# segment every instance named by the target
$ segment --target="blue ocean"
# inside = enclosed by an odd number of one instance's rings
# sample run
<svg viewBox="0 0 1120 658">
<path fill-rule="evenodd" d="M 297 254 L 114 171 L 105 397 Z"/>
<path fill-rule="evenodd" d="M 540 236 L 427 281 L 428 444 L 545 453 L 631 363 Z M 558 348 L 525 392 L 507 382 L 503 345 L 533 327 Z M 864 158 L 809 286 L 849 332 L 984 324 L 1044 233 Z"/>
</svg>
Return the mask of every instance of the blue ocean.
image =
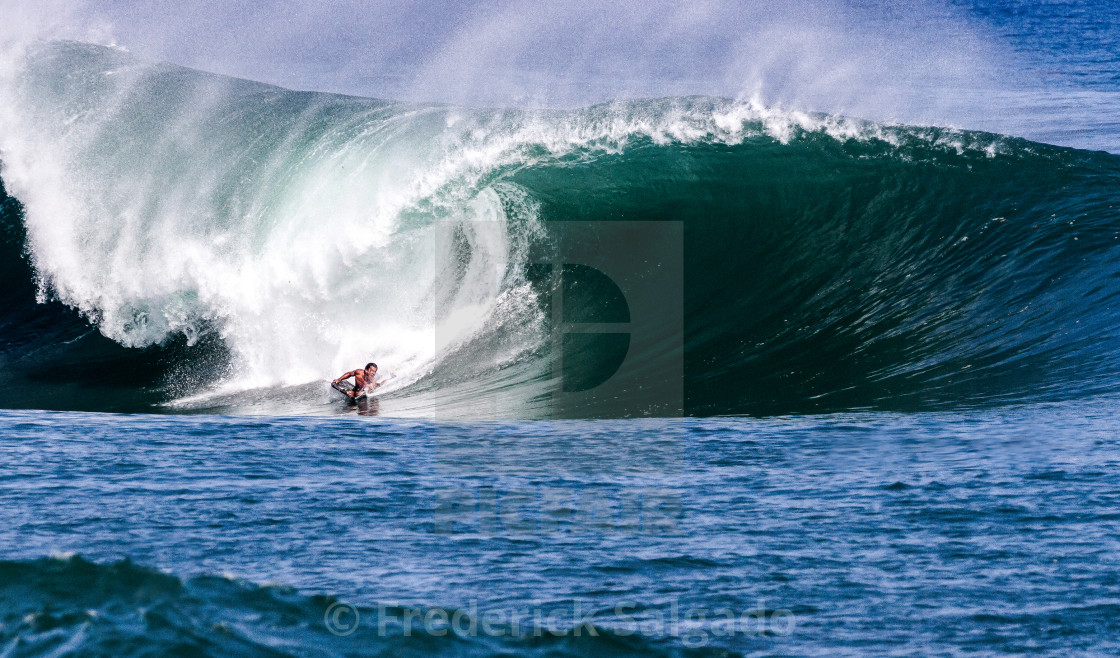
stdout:
<svg viewBox="0 0 1120 658">
<path fill-rule="evenodd" d="M 828 87 L 807 84 L 842 42 L 808 30 L 800 49 L 775 51 L 762 71 L 787 71 L 786 83 L 739 91 L 702 76 L 648 89 L 601 81 L 578 85 L 580 102 L 449 102 L 335 92 L 331 82 L 301 90 L 155 59 L 102 39 L 0 37 L 0 656 L 717 655 L 1120 654 L 1120 99 L 1120 6 L 1084 0 L 954 0 L 941 9 L 960 30 L 943 38 L 993 66 L 961 72 L 959 53 L 892 47 L 900 24 L 918 31 L 929 19 L 891 2 L 846 3 L 853 15 L 877 16 L 852 33 L 885 56 L 868 69 L 835 69 Z M 355 402 L 331 389 L 332 379 L 376 360 L 378 386 Z M 782 15 L 784 35 L 813 18 L 809 10 Z M 678 60 L 703 54 L 680 46 Z"/>
</svg>

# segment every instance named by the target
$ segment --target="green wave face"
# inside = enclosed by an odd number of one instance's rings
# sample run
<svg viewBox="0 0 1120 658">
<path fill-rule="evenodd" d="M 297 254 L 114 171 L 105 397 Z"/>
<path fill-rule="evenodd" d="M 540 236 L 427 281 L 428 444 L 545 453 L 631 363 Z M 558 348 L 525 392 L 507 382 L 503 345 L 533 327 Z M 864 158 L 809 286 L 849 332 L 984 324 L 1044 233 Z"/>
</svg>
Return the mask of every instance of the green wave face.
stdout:
<svg viewBox="0 0 1120 658">
<path fill-rule="evenodd" d="M 999 145 L 996 155 L 937 143 L 938 131 L 901 128 L 889 139 L 840 139 L 818 132 L 804 132 L 785 144 L 763 135 L 737 144 L 637 144 L 623 153 L 583 162 L 522 169 L 513 178 L 543 200 L 542 217 L 563 221 L 623 221 L 637 219 L 684 224 L 684 353 L 687 408 L 694 413 L 780 413 L 863 407 L 912 408 L 1084 394 L 1114 387 L 1116 367 L 1112 309 L 1117 293 L 1117 248 L 1120 231 L 1120 160 L 1108 154 L 1080 152 L 978 134 L 965 137 Z"/>
</svg>

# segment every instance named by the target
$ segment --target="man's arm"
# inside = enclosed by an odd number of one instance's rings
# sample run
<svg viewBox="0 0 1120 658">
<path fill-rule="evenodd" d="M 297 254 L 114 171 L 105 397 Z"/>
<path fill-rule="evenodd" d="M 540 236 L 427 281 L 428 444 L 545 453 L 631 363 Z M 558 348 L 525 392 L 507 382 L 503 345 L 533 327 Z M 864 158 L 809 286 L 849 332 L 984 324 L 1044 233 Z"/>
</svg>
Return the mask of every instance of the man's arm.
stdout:
<svg viewBox="0 0 1120 658">
<path fill-rule="evenodd" d="M 354 371 L 350 371 L 340 376 L 332 382 L 334 383 L 338 383 L 344 380 L 355 376 L 359 371 L 355 369 Z"/>
</svg>

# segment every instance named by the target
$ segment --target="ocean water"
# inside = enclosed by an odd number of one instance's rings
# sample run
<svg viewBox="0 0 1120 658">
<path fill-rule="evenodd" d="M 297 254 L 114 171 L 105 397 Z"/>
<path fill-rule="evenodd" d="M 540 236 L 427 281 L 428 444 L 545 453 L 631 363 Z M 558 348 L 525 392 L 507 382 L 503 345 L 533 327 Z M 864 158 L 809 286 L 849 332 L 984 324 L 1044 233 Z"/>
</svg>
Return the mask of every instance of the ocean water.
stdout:
<svg viewBox="0 0 1120 658">
<path fill-rule="evenodd" d="M 685 655 L 1015 652 L 1117 653 L 1117 526 L 1120 256 L 1120 15 L 1106 3 L 958 0 L 952 9 L 1007 50 L 1014 66 L 995 88 L 925 88 L 947 119 L 909 122 L 768 103 L 750 95 L 625 98 L 573 109 L 477 108 L 296 91 L 145 60 L 120 48 L 70 41 L 29 41 L 0 55 L 0 561 L 0 644 L 5 655 Z M 326 382 L 373 359 L 390 375 L 374 399 L 347 405 Z"/>
<path fill-rule="evenodd" d="M 4 412 L 4 629 L 17 653 L 48 653 L 69 644 L 84 652 L 115 653 L 125 648 L 269 655 L 274 651 L 311 655 L 416 652 L 561 654 L 927 652 L 949 649 L 990 653 L 1040 651 L 1111 653 L 1117 651 L 1118 448 L 1115 400 L 1006 407 L 984 412 L 856 413 L 767 418 L 461 423 L 446 421 L 123 415 L 55 412 Z M 406 636 L 401 620 L 411 610 L 414 636 Z"/>
</svg>

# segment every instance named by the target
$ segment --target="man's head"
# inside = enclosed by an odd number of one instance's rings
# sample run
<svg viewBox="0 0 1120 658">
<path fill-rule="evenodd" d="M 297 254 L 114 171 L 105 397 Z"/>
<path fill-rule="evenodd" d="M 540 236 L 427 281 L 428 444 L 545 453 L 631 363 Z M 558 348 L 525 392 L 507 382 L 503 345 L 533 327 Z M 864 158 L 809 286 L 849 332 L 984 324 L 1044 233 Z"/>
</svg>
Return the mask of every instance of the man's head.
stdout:
<svg viewBox="0 0 1120 658">
<path fill-rule="evenodd" d="M 377 373 L 378 367 L 376 363 L 368 363 L 365 367 L 365 372 L 369 375 L 373 375 Z"/>
</svg>

